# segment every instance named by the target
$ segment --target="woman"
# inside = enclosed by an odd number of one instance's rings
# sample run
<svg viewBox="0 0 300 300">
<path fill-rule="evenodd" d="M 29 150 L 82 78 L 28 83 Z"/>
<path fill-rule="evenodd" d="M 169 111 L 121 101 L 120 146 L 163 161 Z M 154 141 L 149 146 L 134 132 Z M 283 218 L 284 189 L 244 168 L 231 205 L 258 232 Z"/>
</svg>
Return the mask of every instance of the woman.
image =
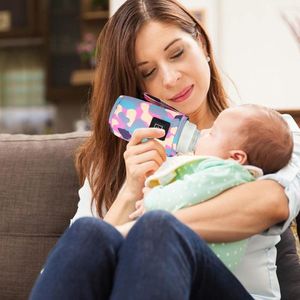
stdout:
<svg viewBox="0 0 300 300">
<path fill-rule="evenodd" d="M 130 214 L 135 210 L 135 202 L 142 198 L 145 178 L 159 167 L 166 158 L 163 147 L 154 139 L 165 135 L 161 130 L 152 128 L 136 131 L 128 144 L 112 135 L 109 130 L 108 117 L 115 99 L 121 94 L 139 97 L 146 91 L 189 116 L 190 120 L 200 129 L 210 127 L 219 113 L 229 105 L 215 65 L 209 40 L 201 26 L 183 7 L 173 0 L 127 0 L 108 22 L 100 36 L 97 67 L 91 106 L 91 119 L 93 123 L 93 134 L 81 150 L 78 157 L 80 176 L 88 178 L 80 192 L 81 198 L 78 211 L 73 221 L 82 216 L 91 216 L 91 208 L 96 216 L 103 217 L 104 222 L 96 218 L 80 218 L 68 229 L 51 253 L 45 267 L 32 292 L 31 299 L 151 299 L 271 299 L 280 299 L 280 292 L 276 274 L 275 260 L 276 256 L 275 244 L 280 240 L 279 235 L 288 225 L 299 209 L 299 205 L 296 201 L 299 188 L 299 170 L 294 166 L 295 156 L 286 173 L 280 172 L 265 179 L 234 188 L 207 202 L 178 211 L 175 216 L 159 211 L 147 213 L 134 224 L 128 223 Z M 206 242 L 226 242 L 249 238 L 249 244 L 245 259 L 233 275 L 207 247 Z"/>
</svg>

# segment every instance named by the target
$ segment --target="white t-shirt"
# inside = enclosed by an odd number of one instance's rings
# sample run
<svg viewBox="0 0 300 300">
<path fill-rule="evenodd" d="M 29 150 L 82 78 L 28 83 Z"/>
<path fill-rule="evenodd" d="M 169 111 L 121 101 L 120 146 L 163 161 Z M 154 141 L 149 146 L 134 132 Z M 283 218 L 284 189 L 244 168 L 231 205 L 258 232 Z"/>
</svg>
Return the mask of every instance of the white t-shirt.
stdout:
<svg viewBox="0 0 300 300">
<path fill-rule="evenodd" d="M 275 245 L 280 241 L 280 234 L 285 231 L 293 219 L 297 216 L 300 209 L 300 129 L 290 115 L 282 115 L 288 123 L 293 134 L 294 142 L 294 148 L 292 158 L 288 165 L 276 173 L 263 176 L 259 179 L 271 179 L 277 181 L 285 188 L 285 192 L 289 202 L 289 217 L 284 223 L 279 226 L 274 226 L 262 234 L 255 235 L 249 238 L 248 241 L 245 255 L 237 268 L 234 272 L 235 275 L 252 296 L 256 300 L 280 300 L 280 291 L 276 271 L 276 249 Z M 79 192 L 80 200 L 78 204 L 78 209 L 74 217 L 71 221 L 71 225 L 77 219 L 81 217 L 90 216 L 99 217 L 97 213 L 95 203 L 91 204 L 92 200 L 91 189 L 87 178 Z M 104 208 L 102 213 L 106 214 Z"/>
</svg>

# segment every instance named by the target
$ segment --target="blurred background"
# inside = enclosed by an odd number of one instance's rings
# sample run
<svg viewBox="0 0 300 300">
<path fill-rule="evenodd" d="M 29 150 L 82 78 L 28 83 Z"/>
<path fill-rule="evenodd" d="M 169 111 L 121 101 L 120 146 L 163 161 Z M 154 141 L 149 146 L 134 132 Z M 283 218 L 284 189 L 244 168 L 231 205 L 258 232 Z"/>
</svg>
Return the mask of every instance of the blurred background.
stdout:
<svg viewBox="0 0 300 300">
<path fill-rule="evenodd" d="M 0 132 L 13 133 L 44 134 L 89 130 L 88 104 L 93 77 L 95 45 L 97 37 L 108 19 L 125 0 L 0 0 Z M 291 113 L 296 119 L 300 120 L 300 0 L 179 0 L 188 7 L 203 24 L 211 38 L 217 62 L 222 73 L 231 100 L 237 103 L 251 102 L 266 105 L 283 112 Z"/>
</svg>

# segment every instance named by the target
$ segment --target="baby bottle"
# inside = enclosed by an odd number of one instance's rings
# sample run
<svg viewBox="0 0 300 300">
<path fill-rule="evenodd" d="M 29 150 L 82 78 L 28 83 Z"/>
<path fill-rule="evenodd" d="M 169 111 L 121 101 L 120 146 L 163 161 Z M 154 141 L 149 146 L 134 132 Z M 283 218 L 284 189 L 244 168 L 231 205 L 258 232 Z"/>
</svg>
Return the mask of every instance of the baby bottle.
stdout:
<svg viewBox="0 0 300 300">
<path fill-rule="evenodd" d="M 165 130 L 165 135 L 160 139 L 166 151 L 167 156 L 174 156 L 177 152 L 185 153 L 194 151 L 201 132 L 197 129 L 196 125 L 189 122 L 188 117 L 154 97 L 147 94 L 144 94 L 145 100 L 140 99 L 128 96 L 119 96 L 112 109 L 109 118 L 109 122 L 112 132 L 117 136 L 125 140 L 129 141 L 134 131 L 139 128 L 147 128 L 151 127 L 160 128 Z"/>
<path fill-rule="evenodd" d="M 198 130 L 196 125 L 186 120 L 186 121 L 180 133 L 178 131 L 179 136 L 178 145 L 177 143 L 176 152 L 179 153 L 185 153 L 194 152 L 196 148 L 198 140 L 200 137 L 200 130 Z"/>
</svg>

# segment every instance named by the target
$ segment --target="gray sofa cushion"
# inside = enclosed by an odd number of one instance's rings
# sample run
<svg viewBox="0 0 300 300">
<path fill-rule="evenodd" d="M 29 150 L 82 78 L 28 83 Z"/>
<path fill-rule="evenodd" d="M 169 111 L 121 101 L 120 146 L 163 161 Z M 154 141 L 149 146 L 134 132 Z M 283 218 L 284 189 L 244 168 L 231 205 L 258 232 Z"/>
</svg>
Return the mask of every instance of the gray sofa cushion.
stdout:
<svg viewBox="0 0 300 300">
<path fill-rule="evenodd" d="M 74 165 L 74 151 L 84 140 L 89 133 L 69 133 L 65 134 L 38 136 L 0 134 L 0 271 L 0 299 L 26 299 L 40 269 L 49 251 L 55 243 L 57 239 L 69 224 L 69 220 L 74 214 L 77 208 L 79 184 Z"/>
</svg>

